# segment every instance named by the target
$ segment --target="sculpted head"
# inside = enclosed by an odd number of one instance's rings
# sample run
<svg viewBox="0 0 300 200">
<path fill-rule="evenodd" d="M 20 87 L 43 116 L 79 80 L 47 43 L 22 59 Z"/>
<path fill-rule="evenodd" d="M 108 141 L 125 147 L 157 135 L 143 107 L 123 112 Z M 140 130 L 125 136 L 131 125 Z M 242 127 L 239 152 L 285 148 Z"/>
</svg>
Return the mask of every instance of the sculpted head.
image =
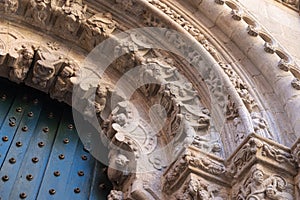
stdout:
<svg viewBox="0 0 300 200">
<path fill-rule="evenodd" d="M 252 180 L 256 183 L 262 184 L 264 180 L 263 177 L 264 175 L 262 171 L 258 169 L 256 169 L 252 174 Z"/>
</svg>

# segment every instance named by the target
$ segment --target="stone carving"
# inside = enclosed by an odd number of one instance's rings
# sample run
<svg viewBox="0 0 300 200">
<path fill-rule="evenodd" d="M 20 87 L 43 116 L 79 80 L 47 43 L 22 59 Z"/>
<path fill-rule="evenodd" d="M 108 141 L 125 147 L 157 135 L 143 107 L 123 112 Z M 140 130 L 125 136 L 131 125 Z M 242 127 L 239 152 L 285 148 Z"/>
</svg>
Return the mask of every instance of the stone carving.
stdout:
<svg viewBox="0 0 300 200">
<path fill-rule="evenodd" d="M 215 0 L 215 4 L 216 3 L 220 5 L 224 5 L 225 1 L 226 0 Z"/>
<path fill-rule="evenodd" d="M 247 30 L 247 31 L 250 36 L 257 37 L 259 33 L 259 28 L 260 30 L 259 26 L 252 25 L 248 25 Z"/>
<path fill-rule="evenodd" d="M 164 107 L 167 114 L 172 119 L 170 125 L 167 130 L 170 136 L 175 137 L 175 151 L 178 152 L 182 147 L 193 143 L 193 145 L 205 151 L 219 155 L 222 149 L 221 145 L 219 142 L 218 138 L 213 138 L 209 135 L 204 133 L 208 128 L 210 123 L 210 112 L 205 108 L 198 105 L 201 105 L 200 100 L 190 82 L 186 81 L 184 77 L 180 76 L 178 70 L 173 66 L 174 64 L 173 60 L 167 57 L 163 57 L 159 52 L 155 52 L 156 57 L 145 58 L 142 62 L 140 81 L 142 83 L 151 83 L 142 87 L 142 90 L 146 96 L 151 97 L 156 96 L 160 96 L 159 104 Z M 180 110 L 178 107 L 180 104 Z"/>
<path fill-rule="evenodd" d="M 233 19 L 239 21 L 242 19 L 242 14 L 243 14 L 242 10 L 233 9 L 231 12 L 232 16 Z"/>
<path fill-rule="evenodd" d="M 300 90 L 300 80 L 297 78 L 295 78 L 291 83 L 292 87 L 298 90 Z"/>
<path fill-rule="evenodd" d="M 270 41 L 266 41 L 264 44 L 264 49 L 267 53 L 274 54 L 276 50 L 276 46 L 275 45 L 272 41 L 268 42 Z"/>
<path fill-rule="evenodd" d="M 233 121 L 233 125 L 234 125 L 236 129 L 235 130 L 235 135 L 234 139 L 235 143 L 239 144 L 239 143 L 245 139 L 246 135 L 245 128 L 240 117 L 235 117 Z"/>
<path fill-rule="evenodd" d="M 49 21 L 51 14 L 51 9 L 50 4 L 52 3 L 48 0 L 30 0 L 28 7 L 25 14 L 25 18 L 41 24 L 44 25 Z"/>
<path fill-rule="evenodd" d="M 109 161 L 109 165 L 107 173 L 109 179 L 112 183 L 114 187 L 115 188 L 119 188 L 124 182 L 128 177 L 129 173 L 128 174 L 129 163 L 129 159 L 124 155 L 116 152 L 112 150 L 111 152 L 110 150 Z"/>
<path fill-rule="evenodd" d="M 135 0 L 115 0 L 116 3 L 121 9 L 133 14 L 133 15 L 138 16 L 140 16 L 144 13 L 146 13 L 145 8 L 141 5 Z"/>
<path fill-rule="evenodd" d="M 167 173 L 163 176 L 165 176 L 164 185 L 164 191 L 169 192 L 171 192 L 169 190 L 174 187 L 174 185 L 176 182 L 184 172 L 184 171 L 188 169 L 188 167 L 193 167 L 199 170 L 204 171 L 210 174 L 219 176 L 224 174 L 226 173 L 226 169 L 224 165 L 220 162 L 214 160 L 206 155 L 195 155 L 198 153 L 195 153 L 189 150 L 187 150 L 184 154 L 180 156 L 174 164 L 169 168 Z"/>
<path fill-rule="evenodd" d="M 91 49 L 93 48 L 104 39 L 108 37 L 116 28 L 116 22 L 112 19 L 112 15 L 109 13 L 98 13 L 89 18 L 84 25 L 84 31 L 82 35 L 81 36 L 81 43 L 84 45 L 88 44 L 87 48 Z"/>
<path fill-rule="evenodd" d="M 95 104 L 96 113 L 99 114 L 103 111 L 106 105 L 108 96 L 109 96 L 112 92 L 111 88 L 113 87 L 107 84 L 99 84 L 96 91 Z"/>
<path fill-rule="evenodd" d="M 232 160 L 230 165 L 228 166 L 229 170 L 230 173 L 234 175 L 234 177 L 237 177 L 238 175 L 237 173 L 242 170 L 244 166 L 254 158 L 258 150 L 258 148 L 261 148 L 263 144 L 258 140 L 254 138 L 251 138 L 235 155 Z"/>
<path fill-rule="evenodd" d="M 60 49 L 60 45 L 56 42 L 55 41 L 51 42 L 47 42 L 47 45 L 49 49 L 56 51 Z"/>
<path fill-rule="evenodd" d="M 232 158 L 229 162 L 228 169 L 229 175 L 234 177 L 235 178 L 239 176 L 241 171 L 247 166 L 261 155 L 262 156 L 266 157 L 266 159 L 264 160 L 270 159 L 274 162 L 278 163 L 279 164 L 283 164 L 283 163 L 287 166 L 294 168 L 295 166 L 295 159 L 293 155 L 287 151 L 279 147 L 273 146 L 257 138 L 255 138 L 251 137 L 247 143 L 243 145 L 243 146 Z"/>
<path fill-rule="evenodd" d="M 55 28 L 59 33 L 63 34 L 68 37 L 78 35 L 76 35 L 80 27 L 80 25 L 86 23 L 86 14 L 87 6 L 82 4 L 82 0 L 66 0 L 62 7 L 57 8 L 60 12 L 62 16 L 56 21 Z"/>
<path fill-rule="evenodd" d="M 255 112 L 252 112 L 251 115 L 253 125 L 255 133 L 256 133 L 266 138 L 270 139 L 274 139 L 274 138 L 270 131 L 267 123 L 266 120 L 261 117 L 259 113 Z"/>
<path fill-rule="evenodd" d="M 123 200 L 124 199 L 123 196 L 124 196 L 122 191 L 112 190 L 111 189 L 109 196 L 108 194 L 107 200 Z"/>
<path fill-rule="evenodd" d="M 300 1 L 298 0 L 284 0 L 280 1 L 285 5 L 289 5 L 287 6 L 290 7 L 294 9 L 294 10 L 298 10 L 299 12 L 300 6 Z"/>
<path fill-rule="evenodd" d="M 184 192 L 183 192 L 180 194 L 176 195 L 176 199 L 179 200 L 192 200 L 196 199 L 203 200 L 223 200 L 223 198 L 218 196 L 219 190 L 216 186 L 210 185 L 204 183 L 200 180 L 193 178 L 187 182 L 184 187 Z"/>
<path fill-rule="evenodd" d="M 133 105 L 127 101 L 123 101 L 118 103 L 111 113 L 111 114 L 103 123 L 102 127 L 107 138 L 117 145 L 121 147 L 128 148 L 125 150 L 131 150 L 134 157 L 138 158 L 140 153 L 146 154 L 150 154 L 155 148 L 157 144 L 157 138 L 156 134 L 151 126 L 145 121 L 139 117 L 138 113 Z"/>
<path fill-rule="evenodd" d="M 62 61 L 52 60 L 54 57 L 47 52 L 42 51 L 44 50 L 38 49 L 36 54 L 37 60 L 34 65 L 33 69 L 33 73 L 32 82 L 41 88 L 46 88 L 47 86 L 48 81 L 53 78 L 56 72 L 56 70 L 55 65 L 61 62 Z"/>
<path fill-rule="evenodd" d="M 34 48 L 31 46 L 25 45 L 21 45 L 23 46 L 19 49 L 14 49 L 15 52 L 12 52 L 12 54 L 9 54 L 8 57 L 7 65 L 10 67 L 9 76 L 8 74 L 9 79 L 13 81 L 18 83 L 22 82 L 26 78 L 30 67 L 33 60 L 34 54 Z"/>
<path fill-rule="evenodd" d="M 238 118 L 238 111 L 236 107 L 235 102 L 232 100 L 231 99 L 229 94 L 228 98 L 228 102 L 226 112 L 226 117 L 228 120 L 235 119 L 237 116 Z"/>
<path fill-rule="evenodd" d="M 298 140 L 292 149 L 292 152 L 296 162 L 298 166 L 299 169 L 300 167 L 300 145 L 299 140 Z M 299 188 L 300 190 L 300 187 Z"/>
<path fill-rule="evenodd" d="M 219 175 L 224 174 L 226 171 L 225 166 L 222 164 L 212 160 L 212 159 L 209 158 L 204 156 L 197 156 L 192 154 L 194 153 L 189 153 L 191 154 L 186 154 L 185 159 L 189 165 L 193 166 L 208 172 L 212 174 Z"/>
<path fill-rule="evenodd" d="M 54 86 L 51 92 L 51 96 L 54 98 L 55 98 L 60 101 L 64 100 L 66 101 L 67 100 L 66 96 L 68 92 L 70 99 L 73 88 L 74 84 L 76 84 L 77 77 L 78 75 L 79 67 L 76 62 L 67 60 L 69 61 L 64 61 L 64 65 L 62 70 L 57 77 L 56 81 L 54 84 Z"/>
<path fill-rule="evenodd" d="M 275 147 L 267 144 L 263 144 L 262 149 L 262 155 L 268 157 L 268 158 L 272 158 L 278 162 L 281 163 L 288 163 L 292 165 L 293 167 L 295 164 L 295 159 L 293 155 L 289 153 Z"/>
<path fill-rule="evenodd" d="M 239 76 L 233 69 L 231 65 L 222 63 L 220 63 L 220 65 L 224 71 L 228 76 L 232 84 L 233 84 L 247 109 L 251 113 L 253 110 L 257 105 L 254 100 L 252 96 L 250 94 L 247 86 L 244 82 Z M 229 103 L 233 104 L 235 102 L 231 102 L 231 100 L 229 99 Z M 231 105 L 228 105 L 226 106 L 230 108 Z M 233 111 L 234 113 L 234 110 Z"/>
<path fill-rule="evenodd" d="M 19 6 L 19 1 L 17 0 L 4 0 L 4 3 L 3 1 L 1 2 L 0 3 L 1 7 L 0 10 L 2 10 L 2 9 L 7 13 L 14 13 L 18 10 Z"/>
<path fill-rule="evenodd" d="M 65 4 L 62 6 L 62 10 L 63 10 L 66 15 L 67 13 L 67 18 L 73 19 L 72 20 L 73 22 L 77 21 L 82 22 L 86 20 L 86 15 L 85 15 L 87 8 L 87 6 L 85 5 L 83 5 L 82 0 L 66 0 Z"/>
<path fill-rule="evenodd" d="M 151 155 L 149 159 L 149 161 L 153 166 L 154 168 L 158 170 L 162 170 L 162 169 L 167 167 L 167 166 L 164 162 L 163 158 L 160 157 L 162 156 L 156 155 Z"/>
<path fill-rule="evenodd" d="M 253 98 L 249 93 L 247 89 L 238 89 L 238 91 L 237 89 L 238 93 L 247 109 L 250 112 L 252 112 L 254 107 L 258 106 L 257 105 L 254 99 Z"/>
<path fill-rule="evenodd" d="M 235 199 L 260 200 L 260 199 L 271 200 L 292 200 L 293 196 L 289 193 L 286 191 L 287 187 L 287 183 L 285 179 L 282 177 L 278 175 L 267 175 L 263 170 L 255 168 L 251 171 L 251 176 L 247 179 L 242 187 L 241 187 L 239 192 Z"/>
</svg>

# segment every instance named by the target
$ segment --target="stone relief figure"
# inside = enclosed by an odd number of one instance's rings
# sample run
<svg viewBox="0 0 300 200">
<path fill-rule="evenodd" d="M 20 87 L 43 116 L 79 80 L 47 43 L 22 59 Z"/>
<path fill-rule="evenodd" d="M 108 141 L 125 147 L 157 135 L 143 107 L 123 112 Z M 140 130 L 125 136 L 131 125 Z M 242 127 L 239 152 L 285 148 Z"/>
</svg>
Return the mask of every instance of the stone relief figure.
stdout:
<svg viewBox="0 0 300 200">
<path fill-rule="evenodd" d="M 199 180 L 195 179 L 191 179 L 187 184 L 186 188 L 184 193 L 180 195 L 176 195 L 177 200 L 223 200 L 223 198 L 218 196 L 218 190 L 216 187 L 209 185 L 204 184 L 204 183 Z"/>
<path fill-rule="evenodd" d="M 64 64 L 66 64 L 63 69 L 60 73 L 56 80 L 52 94 L 52 96 L 56 98 L 60 101 L 64 100 L 66 93 L 71 92 L 72 92 L 73 87 L 76 82 L 78 74 L 77 76 L 77 74 L 79 70 L 79 68 L 75 62 L 71 61 L 68 61 Z"/>
<path fill-rule="evenodd" d="M 66 0 L 64 4 L 59 10 L 65 17 L 58 18 L 57 22 L 56 23 L 56 27 L 61 33 L 66 35 L 69 34 L 76 34 L 79 28 L 82 23 L 86 22 L 86 12 L 87 6 L 82 4 L 82 0 Z M 67 31 L 68 33 L 65 32 Z"/>
<path fill-rule="evenodd" d="M 64 59 L 57 55 L 50 52 L 46 49 L 40 47 L 36 49 L 35 60 L 35 62 L 33 67 L 32 82 L 38 87 L 42 89 L 46 89 L 49 85 L 50 81 L 52 81 L 56 74 L 58 72 L 65 62 L 65 59 Z M 68 72 L 70 68 L 66 68 L 65 72 L 62 73 L 70 73 Z"/>
<path fill-rule="evenodd" d="M 115 189 L 119 187 L 123 184 L 126 179 L 128 175 L 129 160 L 126 156 L 115 151 L 111 151 L 109 157 L 109 165 L 107 173 L 108 175 L 109 180 L 111 181 Z"/>
<path fill-rule="evenodd" d="M 234 117 L 233 124 L 235 127 L 235 135 L 234 139 L 235 143 L 239 143 L 241 141 L 245 138 L 246 134 L 244 126 L 240 117 L 236 117 L 235 119 Z"/>
<path fill-rule="evenodd" d="M 292 195 L 285 191 L 286 189 L 287 184 L 285 180 L 280 176 L 276 175 L 267 176 L 261 169 L 254 168 L 249 179 L 247 179 L 245 185 L 240 189 L 240 193 L 237 197 L 237 199 L 254 200 L 291 200 L 293 199 Z"/>
<path fill-rule="evenodd" d="M 104 85 L 99 84 L 96 91 L 95 104 L 96 114 L 100 114 L 104 109 L 106 105 L 107 100 L 110 90 L 110 88 L 107 84 L 106 86 Z"/>
<path fill-rule="evenodd" d="M 15 49 L 18 55 L 18 57 L 16 58 L 14 58 L 10 61 L 8 61 L 8 65 L 10 66 L 9 77 L 9 79 L 15 82 L 19 83 L 23 81 L 26 77 L 32 62 L 34 54 L 34 51 L 32 47 L 27 47 L 29 46 L 22 45 L 22 48 L 20 49 Z"/>
<path fill-rule="evenodd" d="M 2 1 L 0 4 L 3 9 L 4 7 L 4 11 L 7 13 L 14 13 L 18 10 L 19 6 L 19 1 L 17 0 L 5 0 L 2 4 Z M 2 10 L 1 7 L 0 10 Z"/>
<path fill-rule="evenodd" d="M 24 17 L 30 19 L 36 22 L 38 22 L 44 25 L 46 24 L 47 18 L 48 20 L 51 14 L 50 7 L 50 0 L 30 0 L 28 8 Z"/>
<path fill-rule="evenodd" d="M 82 0 L 66 0 L 65 4 L 62 6 L 62 10 L 66 13 L 68 18 L 72 19 L 74 22 L 77 21 L 78 18 L 79 22 L 85 21 L 86 17 L 85 14 L 87 7 L 86 5 L 83 5 Z"/>
<path fill-rule="evenodd" d="M 256 133 L 264 137 L 269 139 L 273 139 L 273 135 L 271 134 L 267 123 L 265 119 L 264 119 L 256 112 L 252 112 L 251 115 L 253 125 L 255 133 Z"/>
<path fill-rule="evenodd" d="M 247 89 L 237 89 L 238 93 L 240 96 L 242 100 L 249 112 L 252 112 L 254 108 L 254 107 L 258 106 L 257 105 L 252 97 L 249 93 Z"/>
<path fill-rule="evenodd" d="M 109 13 L 99 13 L 95 15 L 94 15 L 88 19 L 84 25 L 84 31 L 81 38 L 81 43 L 85 45 L 87 45 L 88 50 L 89 49 L 93 48 L 110 34 L 116 29 L 116 22 L 112 19 L 112 15 Z"/>
</svg>

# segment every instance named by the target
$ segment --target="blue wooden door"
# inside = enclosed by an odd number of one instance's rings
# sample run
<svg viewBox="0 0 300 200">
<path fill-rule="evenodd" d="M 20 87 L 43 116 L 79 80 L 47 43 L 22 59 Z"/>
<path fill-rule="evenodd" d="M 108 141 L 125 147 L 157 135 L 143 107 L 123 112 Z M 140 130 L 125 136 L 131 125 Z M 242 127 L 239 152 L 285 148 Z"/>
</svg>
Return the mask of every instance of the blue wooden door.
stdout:
<svg viewBox="0 0 300 200">
<path fill-rule="evenodd" d="M 106 175 L 106 167 L 94 159 L 84 148 L 78 136 L 72 120 L 72 109 L 68 106 L 50 99 L 47 95 L 24 86 L 14 84 L 0 78 L 0 184 L 0 200 L 29 199 L 39 199 L 43 200 L 50 199 L 105 199 L 109 192 L 111 186 Z"/>
</svg>

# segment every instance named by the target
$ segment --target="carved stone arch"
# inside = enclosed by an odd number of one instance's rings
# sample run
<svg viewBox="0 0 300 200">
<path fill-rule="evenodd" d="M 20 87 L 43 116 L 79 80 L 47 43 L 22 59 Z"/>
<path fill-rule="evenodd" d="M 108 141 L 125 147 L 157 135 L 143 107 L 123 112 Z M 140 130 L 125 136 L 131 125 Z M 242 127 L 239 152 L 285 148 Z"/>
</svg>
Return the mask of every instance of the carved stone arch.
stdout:
<svg viewBox="0 0 300 200">
<path fill-rule="evenodd" d="M 296 174 L 298 158 L 298 144 L 293 147 L 294 156 L 289 148 L 283 146 L 278 143 L 291 147 L 299 132 L 299 115 L 294 108 L 299 108 L 299 68 L 291 56 L 279 42 L 236 1 L 159 1 L 155 0 L 101 1 L 28 1 L 6 0 L 0 14 L 9 24 L 2 24 L 10 28 L 6 33 L 10 34 L 4 42 L 0 42 L 0 75 L 18 83 L 23 81 L 28 85 L 50 94 L 52 98 L 71 104 L 72 88 L 76 81 L 80 65 L 87 53 L 99 43 L 116 33 L 132 28 L 147 26 L 164 27 L 179 31 L 204 49 L 200 55 L 192 51 L 186 53 L 186 60 L 177 55 L 162 51 L 151 52 L 135 49 L 143 42 L 132 36 L 120 45 L 120 49 L 128 52 L 113 63 L 107 77 L 101 78 L 96 96 L 96 102 L 89 102 L 82 108 L 88 117 L 90 110 L 95 111 L 99 117 L 104 109 L 103 119 L 98 120 L 112 142 L 137 155 L 143 151 L 153 151 L 157 145 L 163 145 L 173 137 L 177 137 L 179 145 L 189 147 L 176 149 L 179 157 L 169 166 L 165 165 L 163 157 L 151 156 L 146 161 L 134 156 L 134 165 L 140 166 L 146 163 L 156 170 L 153 174 L 127 176 L 113 172 L 121 176 L 112 177 L 112 181 L 119 178 L 125 180 L 117 182 L 114 189 L 121 191 L 111 191 L 110 199 L 132 199 L 136 198 L 147 199 L 171 198 L 176 199 L 239 199 L 233 194 L 238 184 L 243 182 L 238 178 L 254 165 L 266 167 L 268 173 L 277 174 L 282 170 L 288 173 L 282 179 L 290 185 L 295 185 L 293 178 Z M 153 79 L 159 83 L 142 86 L 136 96 L 141 112 L 148 113 L 147 107 L 159 102 L 167 110 L 168 120 L 161 134 L 151 139 L 151 125 L 148 118 L 137 120 L 134 130 L 127 131 L 123 123 L 132 123 L 128 114 L 113 112 L 114 108 L 106 110 L 110 95 L 115 92 L 104 84 L 113 85 L 125 72 L 141 64 L 140 79 Z M 216 90 L 214 79 L 206 85 L 185 60 L 197 63 L 203 57 L 209 60 L 210 67 L 218 72 L 230 94 L 211 97 L 207 90 Z M 212 138 L 201 137 L 212 122 L 208 110 L 212 111 L 214 105 L 210 99 L 226 102 L 227 116 L 224 129 L 213 133 L 223 145 L 218 146 Z M 288 199 L 295 192 L 290 188 L 279 188 L 274 187 L 281 197 Z M 167 73 L 173 70 L 185 75 L 186 80 L 180 80 Z M 142 132 L 144 136 L 144 141 L 135 140 L 133 131 Z M 13 29 L 28 37 L 28 33 L 39 33 L 30 35 L 31 41 L 24 37 L 14 36 Z M 162 75 L 154 76 L 152 70 L 162 70 Z M 127 162 L 127 158 L 117 153 L 115 157 Z M 169 35 L 170 40 L 175 46 L 180 44 Z M 285 125 L 279 121 L 288 116 Z M 244 193 L 242 198 L 249 198 L 250 193 Z M 271 109 L 274 101 L 277 109 Z M 125 99 L 119 98 L 118 103 L 122 103 Z M 266 191 L 268 186 L 264 186 L 262 191 Z M 160 192 L 160 186 L 166 190 Z M 271 95 L 263 95 L 271 91 Z M 280 107 L 284 102 L 285 108 Z M 162 182 L 157 181 L 161 176 Z"/>
</svg>

